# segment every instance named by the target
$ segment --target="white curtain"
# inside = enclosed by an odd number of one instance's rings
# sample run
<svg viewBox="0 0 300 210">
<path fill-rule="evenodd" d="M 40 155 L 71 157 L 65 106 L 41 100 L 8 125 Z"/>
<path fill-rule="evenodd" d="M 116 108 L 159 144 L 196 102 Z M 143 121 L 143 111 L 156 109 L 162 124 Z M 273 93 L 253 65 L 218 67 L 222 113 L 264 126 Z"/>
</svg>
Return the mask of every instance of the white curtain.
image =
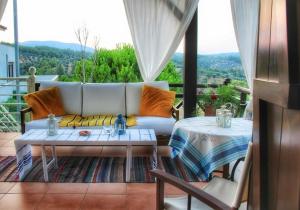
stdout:
<svg viewBox="0 0 300 210">
<path fill-rule="evenodd" d="M 259 7 L 259 0 L 231 0 L 231 6 L 233 21 L 237 43 L 239 50 L 241 58 L 242 65 L 244 70 L 248 85 L 252 93 L 253 87 L 253 79 L 255 75 L 256 65 L 257 41 L 258 37 Z"/>
<path fill-rule="evenodd" d="M 182 39 L 189 24 L 190 23 L 198 5 L 198 0 L 124 0 L 124 4 L 127 16 L 127 18 L 136 53 L 138 63 L 142 77 L 144 81 L 152 81 L 157 78 L 167 63 L 176 50 Z"/>
<path fill-rule="evenodd" d="M 1 20 L 3 16 L 7 2 L 7 0 L 0 0 L 0 22 L 1 24 Z"/>
</svg>

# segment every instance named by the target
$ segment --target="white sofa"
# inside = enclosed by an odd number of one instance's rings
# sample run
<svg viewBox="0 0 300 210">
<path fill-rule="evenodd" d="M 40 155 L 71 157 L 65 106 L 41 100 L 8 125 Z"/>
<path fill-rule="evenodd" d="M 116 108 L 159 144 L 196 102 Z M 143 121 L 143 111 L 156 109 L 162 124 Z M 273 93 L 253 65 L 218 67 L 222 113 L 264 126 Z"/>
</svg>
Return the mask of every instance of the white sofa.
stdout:
<svg viewBox="0 0 300 210">
<path fill-rule="evenodd" d="M 43 89 L 55 86 L 59 87 L 64 107 L 66 114 L 76 114 L 86 116 L 100 114 L 111 114 L 116 115 L 122 113 L 124 116 L 137 115 L 137 125 L 129 128 L 151 128 L 155 130 L 156 135 L 168 136 L 172 133 L 173 126 L 176 120 L 172 117 L 168 118 L 149 116 L 139 116 L 139 108 L 141 97 L 142 86 L 145 84 L 161 88 L 166 90 L 170 89 L 168 83 L 163 81 L 147 83 L 91 83 L 83 84 L 79 82 L 52 82 L 46 81 L 40 83 L 39 89 Z M 47 119 L 41 119 L 24 123 L 23 128 L 23 132 L 35 128 L 47 128 Z M 87 127 L 90 128 L 100 128 L 98 127 Z M 56 117 L 59 119 L 62 117 Z"/>
</svg>

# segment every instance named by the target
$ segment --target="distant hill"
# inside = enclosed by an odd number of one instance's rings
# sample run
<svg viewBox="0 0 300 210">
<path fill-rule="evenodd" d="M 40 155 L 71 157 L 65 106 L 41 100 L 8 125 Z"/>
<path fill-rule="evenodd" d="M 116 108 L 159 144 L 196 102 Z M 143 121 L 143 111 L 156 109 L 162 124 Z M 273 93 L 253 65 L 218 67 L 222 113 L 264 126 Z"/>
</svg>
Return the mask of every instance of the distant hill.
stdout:
<svg viewBox="0 0 300 210">
<path fill-rule="evenodd" d="M 233 53 L 227 53 L 215 54 L 201 55 L 199 54 L 197 58 L 198 80 L 201 80 L 201 82 L 207 82 L 202 80 L 204 78 L 228 78 L 241 80 L 245 80 L 243 69 L 242 67 L 239 53 L 235 52 Z M 183 53 L 175 53 L 172 59 L 178 69 L 183 69 Z"/>
<path fill-rule="evenodd" d="M 55 48 L 62 49 L 67 49 L 76 51 L 80 51 L 80 44 L 74 43 L 67 43 L 56 41 L 25 41 L 20 43 L 21 46 L 34 47 L 38 47 L 43 46 Z M 95 50 L 93 48 L 87 47 L 86 46 L 86 51 L 91 53 Z"/>
<path fill-rule="evenodd" d="M 46 75 L 53 75 L 57 74 L 59 75 L 64 74 L 72 70 L 76 62 L 80 60 L 81 56 L 81 52 L 68 49 L 61 49 L 43 46 L 33 47 L 24 46 L 20 45 L 20 68 L 21 74 L 27 74 L 27 71 L 31 65 L 37 68 L 37 74 Z"/>
<path fill-rule="evenodd" d="M 72 43 L 66 43 L 55 41 L 29 41 L 21 43 L 20 48 L 21 73 L 27 74 L 26 72 L 30 66 L 35 66 L 37 69 L 39 74 L 64 74 L 73 70 L 76 62 L 80 60 L 81 56 L 79 50 L 81 45 Z M 240 80 L 245 80 L 244 74 L 240 59 L 239 53 L 222 53 L 224 54 L 198 55 L 197 61 L 198 71 L 198 82 L 203 83 L 209 82 L 209 80 L 216 78 L 228 78 Z M 179 70 L 183 70 L 183 53 L 175 53 L 171 59 Z M 87 56 L 91 56 L 93 51 L 92 47 L 87 49 Z"/>
</svg>

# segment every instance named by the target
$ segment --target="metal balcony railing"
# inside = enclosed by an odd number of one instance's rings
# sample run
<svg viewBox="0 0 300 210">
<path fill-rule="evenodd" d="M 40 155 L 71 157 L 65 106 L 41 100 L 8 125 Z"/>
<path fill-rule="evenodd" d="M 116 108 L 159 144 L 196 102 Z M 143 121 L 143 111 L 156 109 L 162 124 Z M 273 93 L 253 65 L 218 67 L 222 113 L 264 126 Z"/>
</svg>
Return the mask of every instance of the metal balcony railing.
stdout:
<svg viewBox="0 0 300 210">
<path fill-rule="evenodd" d="M 36 71 L 34 67 L 31 67 L 29 70 L 30 75 L 26 77 L 0 77 L 0 132 L 16 132 L 20 131 L 20 110 L 27 104 L 23 102 L 22 97 L 27 93 L 33 92 L 35 87 L 35 75 Z"/>
</svg>

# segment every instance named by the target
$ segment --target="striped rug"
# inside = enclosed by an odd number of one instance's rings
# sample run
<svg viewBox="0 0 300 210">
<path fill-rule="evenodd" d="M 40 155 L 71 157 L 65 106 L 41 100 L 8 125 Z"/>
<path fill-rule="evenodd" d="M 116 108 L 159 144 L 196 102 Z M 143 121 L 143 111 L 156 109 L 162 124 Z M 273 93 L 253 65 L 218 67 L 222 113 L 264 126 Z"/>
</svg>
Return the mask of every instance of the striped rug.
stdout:
<svg viewBox="0 0 300 210">
<path fill-rule="evenodd" d="M 110 182 L 125 182 L 125 178 L 126 158 L 120 157 L 79 157 L 70 156 L 66 157 L 58 157 L 58 169 L 53 168 L 49 170 L 49 178 L 50 182 L 65 183 L 87 183 Z M 152 168 L 151 163 L 151 157 L 133 157 L 133 167 L 131 173 L 131 182 L 149 183 L 154 181 L 149 172 Z M 179 162 L 174 160 L 169 157 L 159 157 L 159 161 L 161 169 L 169 173 L 181 178 L 185 175 L 191 181 L 201 181 L 198 177 L 185 167 L 180 167 Z M 19 181 L 16 166 L 16 156 L 2 156 L 0 159 L 0 181 L 4 182 Z M 34 160 L 32 169 L 28 174 L 23 181 L 28 182 L 44 182 L 43 178 L 42 161 L 40 157 L 34 157 Z"/>
</svg>

